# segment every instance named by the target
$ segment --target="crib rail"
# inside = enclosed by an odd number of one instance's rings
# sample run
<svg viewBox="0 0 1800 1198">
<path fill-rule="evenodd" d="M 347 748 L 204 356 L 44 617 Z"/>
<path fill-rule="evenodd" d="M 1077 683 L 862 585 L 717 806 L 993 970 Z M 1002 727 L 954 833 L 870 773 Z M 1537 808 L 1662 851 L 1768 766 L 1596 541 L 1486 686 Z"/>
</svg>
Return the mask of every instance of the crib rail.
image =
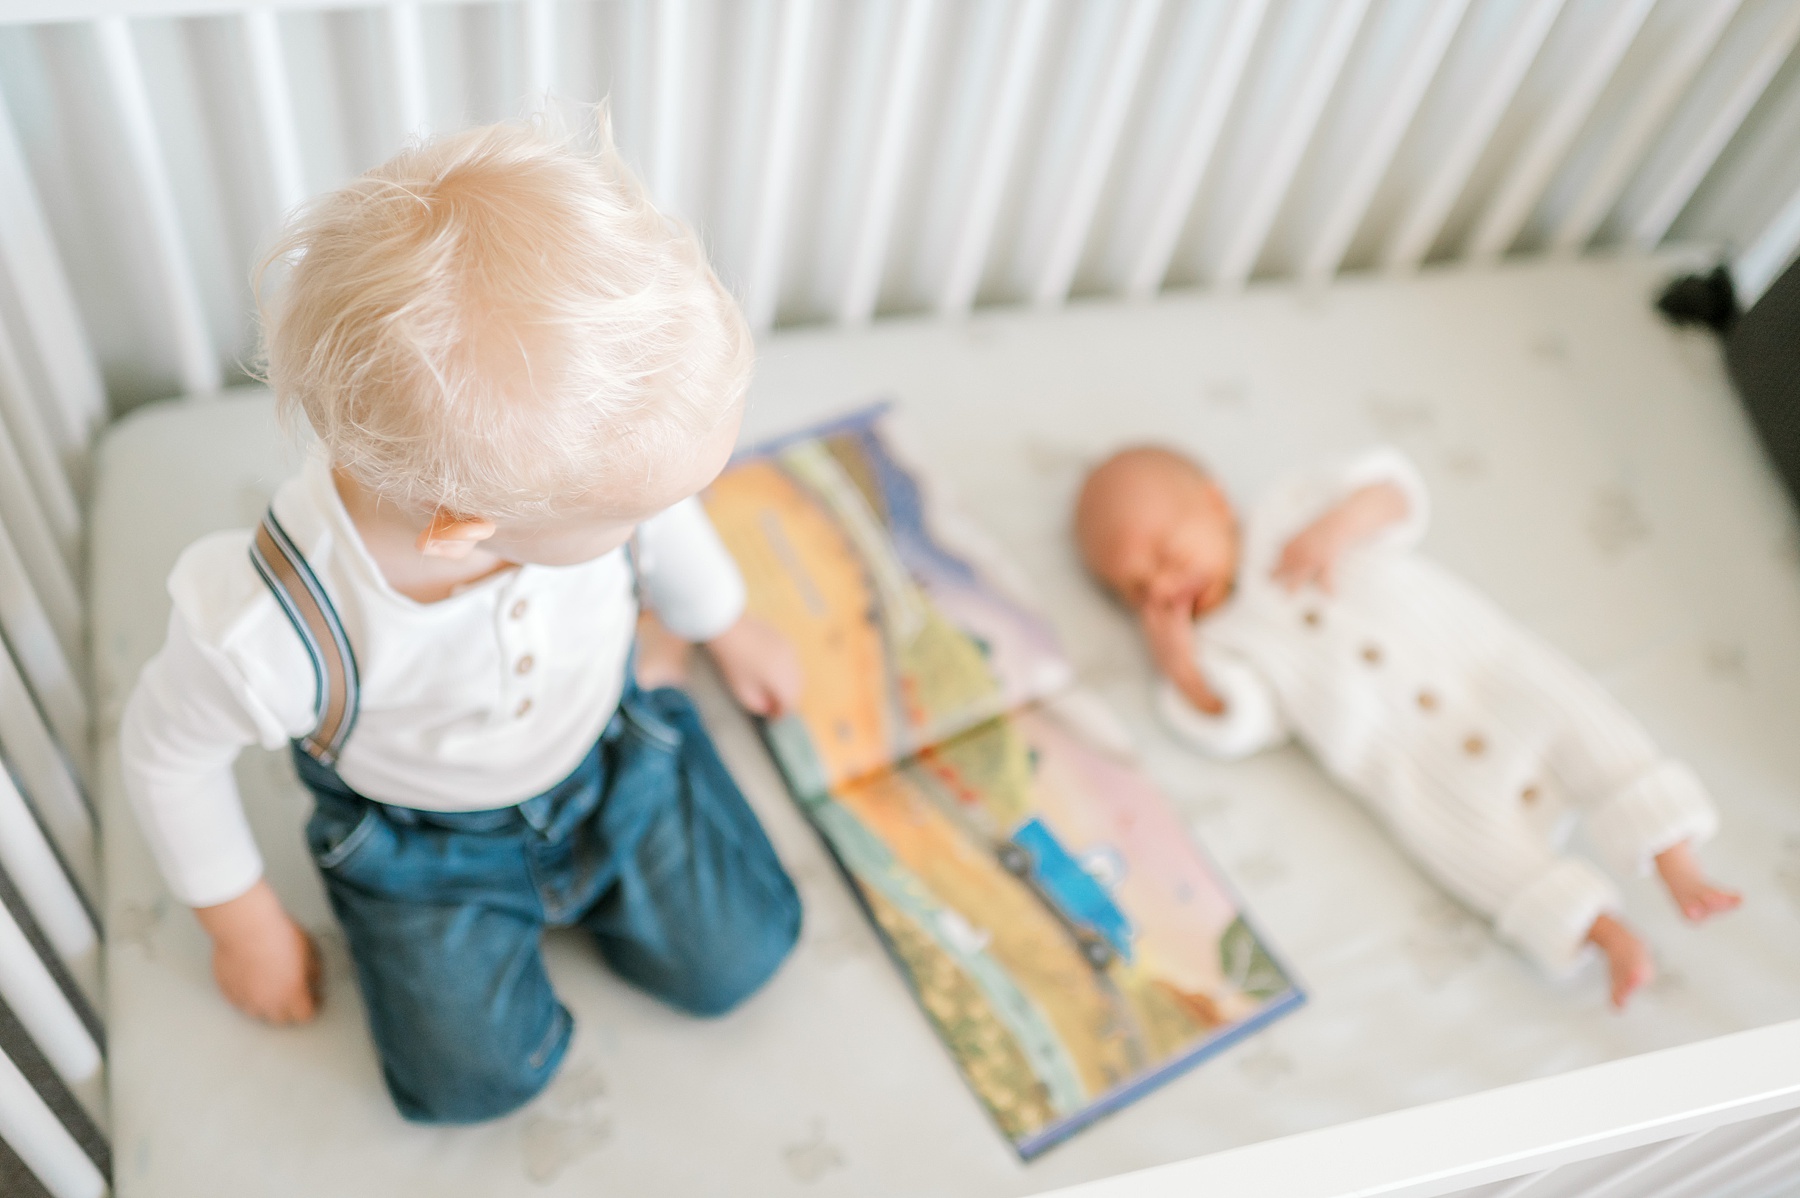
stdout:
<svg viewBox="0 0 1800 1198">
<path fill-rule="evenodd" d="M 1155 1198 L 1202 1194 L 1290 1198 L 1770 1198 L 1793 1194 L 1800 1168 L 1800 1022 L 1791 1022 L 1213 1155 L 1048 1194 L 1043 1198 Z"/>
</svg>

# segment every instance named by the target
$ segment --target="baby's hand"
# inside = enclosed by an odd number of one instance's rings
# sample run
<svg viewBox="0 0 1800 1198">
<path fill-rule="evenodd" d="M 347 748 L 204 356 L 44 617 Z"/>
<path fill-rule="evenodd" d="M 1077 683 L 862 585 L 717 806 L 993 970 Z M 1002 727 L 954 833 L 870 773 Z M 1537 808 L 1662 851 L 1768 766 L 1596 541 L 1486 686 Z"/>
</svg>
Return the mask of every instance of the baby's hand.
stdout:
<svg viewBox="0 0 1800 1198">
<path fill-rule="evenodd" d="M 1227 706 L 1212 690 L 1197 665 L 1193 635 L 1193 612 L 1180 606 L 1162 605 L 1147 605 L 1139 611 L 1140 622 L 1153 658 L 1160 672 L 1171 681 L 1188 701 L 1205 714 L 1216 716 L 1224 714 Z"/>
<path fill-rule="evenodd" d="M 1297 534 L 1285 547 L 1271 575 L 1291 592 L 1310 583 L 1329 593 L 1333 588 L 1335 567 L 1344 549 L 1405 518 L 1409 505 L 1405 493 L 1392 483 L 1382 482 L 1360 488 Z"/>
<path fill-rule="evenodd" d="M 1292 593 L 1309 584 L 1313 584 L 1329 594 L 1333 588 L 1333 575 L 1341 545 L 1334 523 L 1329 514 L 1304 529 L 1287 543 L 1273 572 L 1274 579 Z"/>
<path fill-rule="evenodd" d="M 754 714 L 771 718 L 779 717 L 795 707 L 801 694 L 803 679 L 798 657 L 789 641 L 777 630 L 754 616 L 746 614 L 726 632 L 706 644 L 729 690 L 743 707 Z"/>
<path fill-rule="evenodd" d="M 322 972 L 317 948 L 309 935 L 285 911 L 266 880 L 259 880 L 247 893 L 224 903 L 198 909 L 194 912 L 213 942 L 213 972 L 219 989 L 231 1004 L 250 1016 L 271 1024 L 305 1023 L 314 1018 L 322 1001 Z"/>
<path fill-rule="evenodd" d="M 1707 879 L 1690 843 L 1685 841 L 1660 854 L 1654 859 L 1657 869 L 1672 897 L 1686 918 L 1695 922 L 1738 908 L 1742 900 L 1738 893 L 1715 886 Z"/>
</svg>

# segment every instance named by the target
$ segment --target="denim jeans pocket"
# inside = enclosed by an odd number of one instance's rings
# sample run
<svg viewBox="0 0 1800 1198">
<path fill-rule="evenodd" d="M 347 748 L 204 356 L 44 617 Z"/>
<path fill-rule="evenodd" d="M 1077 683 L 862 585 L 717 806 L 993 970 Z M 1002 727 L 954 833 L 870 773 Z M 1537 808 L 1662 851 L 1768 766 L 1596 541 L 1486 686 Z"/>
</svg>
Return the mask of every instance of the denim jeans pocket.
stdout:
<svg viewBox="0 0 1800 1198">
<path fill-rule="evenodd" d="M 317 806 L 308 824 L 307 839 L 316 862 L 322 870 L 336 870 L 365 844 L 378 825 L 381 816 L 373 805 L 365 805 L 359 818 L 346 819 L 341 812 L 327 810 L 325 804 Z"/>
<path fill-rule="evenodd" d="M 645 696 L 640 695 L 628 699 L 621 704 L 620 711 L 625 720 L 625 735 L 633 737 L 667 753 L 679 752 L 682 742 L 680 729 L 668 721 Z"/>
</svg>

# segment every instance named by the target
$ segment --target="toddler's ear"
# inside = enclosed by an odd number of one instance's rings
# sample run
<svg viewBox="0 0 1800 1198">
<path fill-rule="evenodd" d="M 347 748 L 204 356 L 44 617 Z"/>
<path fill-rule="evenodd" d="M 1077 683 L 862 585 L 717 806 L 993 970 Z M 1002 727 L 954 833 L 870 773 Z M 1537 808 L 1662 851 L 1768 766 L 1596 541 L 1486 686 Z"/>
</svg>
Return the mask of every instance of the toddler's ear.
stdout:
<svg viewBox="0 0 1800 1198">
<path fill-rule="evenodd" d="M 493 522 L 483 519 L 462 519 L 439 509 L 426 529 L 422 531 L 416 543 L 417 550 L 424 556 L 460 560 L 473 551 L 478 544 L 492 537 L 497 529 Z"/>
</svg>

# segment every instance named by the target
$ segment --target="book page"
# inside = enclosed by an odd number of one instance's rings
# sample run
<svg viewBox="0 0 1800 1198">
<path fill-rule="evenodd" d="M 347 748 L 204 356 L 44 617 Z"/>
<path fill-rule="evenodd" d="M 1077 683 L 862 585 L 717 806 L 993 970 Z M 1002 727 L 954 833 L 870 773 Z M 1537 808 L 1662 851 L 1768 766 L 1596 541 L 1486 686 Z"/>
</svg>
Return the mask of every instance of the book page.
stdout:
<svg viewBox="0 0 1800 1198">
<path fill-rule="evenodd" d="M 887 766 L 917 750 L 1069 684 L 1072 675 L 1047 621 L 1012 594 L 967 544 L 953 542 L 934 512 L 931 491 L 884 434 L 882 409 L 870 409 L 812 433 L 740 456 L 705 495 L 708 513 L 747 578 L 750 610 L 783 632 L 798 649 L 807 681 L 797 714 L 768 728 L 770 742 L 795 789 L 815 793 Z"/>
<path fill-rule="evenodd" d="M 1136 767 L 1093 742 L 1052 708 L 1036 706 L 990 721 L 888 770 L 844 785 L 806 804 L 972 1089 L 1019 1152 L 1029 1156 L 1298 1003 L 1300 993 L 1245 920 L 1236 899 L 1194 844 L 1164 796 Z"/>
</svg>

